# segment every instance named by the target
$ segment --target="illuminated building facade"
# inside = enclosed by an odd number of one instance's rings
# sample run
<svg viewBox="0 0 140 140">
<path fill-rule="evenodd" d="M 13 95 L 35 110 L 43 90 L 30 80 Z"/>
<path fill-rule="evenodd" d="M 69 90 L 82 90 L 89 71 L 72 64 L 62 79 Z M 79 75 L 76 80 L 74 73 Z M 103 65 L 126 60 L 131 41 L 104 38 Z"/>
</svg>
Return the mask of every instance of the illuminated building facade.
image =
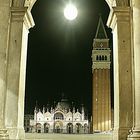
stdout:
<svg viewBox="0 0 140 140">
<path fill-rule="evenodd" d="M 57 103 L 57 104 L 53 109 L 51 106 L 50 110 L 48 107 L 45 111 L 45 109 L 43 106 L 42 112 L 40 109 L 36 109 L 35 107 L 34 115 L 34 119 L 30 120 L 31 132 L 44 133 L 89 133 L 89 122 L 86 115 L 85 117 L 85 114 L 84 107 L 81 108 L 81 111 L 77 109 L 75 112 L 75 107 L 73 107 L 72 111 L 71 109 L 68 103 L 67 104 L 67 99 L 62 99 L 61 101 Z"/>
</svg>

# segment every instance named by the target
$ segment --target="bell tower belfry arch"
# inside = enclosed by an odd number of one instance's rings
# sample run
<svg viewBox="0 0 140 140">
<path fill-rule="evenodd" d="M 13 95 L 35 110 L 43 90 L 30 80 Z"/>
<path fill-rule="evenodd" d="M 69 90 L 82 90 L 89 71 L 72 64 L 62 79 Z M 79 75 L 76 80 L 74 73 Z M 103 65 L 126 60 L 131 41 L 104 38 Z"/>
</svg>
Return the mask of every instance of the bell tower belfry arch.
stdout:
<svg viewBox="0 0 140 140">
<path fill-rule="evenodd" d="M 113 140 L 126 140 L 127 138 L 133 140 L 140 140 L 140 108 L 139 110 L 140 102 L 140 85 L 139 87 L 140 79 L 140 43 L 139 39 L 140 33 L 140 0 L 106 0 L 110 8 L 110 14 L 108 20 L 108 26 L 112 28 L 113 38 L 113 43 L 114 51 L 113 49 L 114 59 L 114 114 L 114 127 Z M 24 111 L 24 100 L 25 78 L 26 62 L 27 44 L 29 28 L 34 27 L 34 22 L 32 17 L 31 12 L 32 7 L 36 0 L 0 0 L 0 139 L 13 139 L 15 140 L 24 139 L 23 117 Z M 132 132 L 129 136 L 129 129 Z"/>
</svg>

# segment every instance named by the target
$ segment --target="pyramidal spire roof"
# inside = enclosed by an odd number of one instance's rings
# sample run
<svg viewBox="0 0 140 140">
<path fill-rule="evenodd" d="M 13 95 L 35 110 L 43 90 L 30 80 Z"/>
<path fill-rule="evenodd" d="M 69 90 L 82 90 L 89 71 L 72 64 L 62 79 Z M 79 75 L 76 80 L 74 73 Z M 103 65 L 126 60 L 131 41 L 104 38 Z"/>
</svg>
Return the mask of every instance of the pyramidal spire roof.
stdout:
<svg viewBox="0 0 140 140">
<path fill-rule="evenodd" d="M 100 15 L 98 24 L 96 33 L 95 38 L 96 39 L 108 39 L 107 34 L 105 30 L 105 28 L 102 20 L 101 15 Z"/>
</svg>

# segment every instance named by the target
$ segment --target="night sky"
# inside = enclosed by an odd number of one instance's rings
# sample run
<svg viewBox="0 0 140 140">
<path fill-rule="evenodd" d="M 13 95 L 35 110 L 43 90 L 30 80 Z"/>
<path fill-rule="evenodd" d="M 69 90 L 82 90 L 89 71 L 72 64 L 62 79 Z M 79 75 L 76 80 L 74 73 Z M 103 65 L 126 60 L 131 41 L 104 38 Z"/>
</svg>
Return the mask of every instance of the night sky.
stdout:
<svg viewBox="0 0 140 140">
<path fill-rule="evenodd" d="M 26 81 L 25 110 L 25 113 L 32 113 L 37 101 L 39 107 L 45 106 L 61 99 L 62 92 L 71 102 L 74 101 L 76 105 L 84 104 L 84 105 L 90 114 L 91 110 L 92 84 L 92 67 L 91 56 L 93 39 L 94 39 L 99 18 L 99 14 L 102 14 L 102 18 L 105 25 L 106 23 L 109 12 L 109 8 L 105 1 L 106 0 L 74 0 L 72 1 L 76 6 L 78 10 L 78 17 L 74 21 L 70 21 L 66 20 L 63 14 L 64 6 L 70 1 L 66 0 L 38 0 L 35 4 L 32 10 L 33 17 L 35 22 L 35 26 L 30 30 L 28 41 L 28 43 Z M 106 27 L 107 33 L 110 38 L 111 36 L 111 30 Z"/>
</svg>

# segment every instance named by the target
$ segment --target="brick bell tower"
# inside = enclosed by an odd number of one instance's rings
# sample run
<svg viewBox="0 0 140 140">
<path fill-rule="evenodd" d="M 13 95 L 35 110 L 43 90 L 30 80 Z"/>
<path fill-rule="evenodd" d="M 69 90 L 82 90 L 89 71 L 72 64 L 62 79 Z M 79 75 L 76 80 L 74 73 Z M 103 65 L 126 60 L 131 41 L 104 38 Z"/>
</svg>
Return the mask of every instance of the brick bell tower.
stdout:
<svg viewBox="0 0 140 140">
<path fill-rule="evenodd" d="M 106 131 L 111 130 L 111 96 L 110 77 L 110 62 L 111 64 L 110 57 L 111 51 L 109 47 L 109 40 L 107 36 L 103 22 L 101 16 L 100 16 L 96 33 L 95 38 L 93 42 L 92 59 L 92 63 L 93 83 L 92 106 L 92 115 L 93 121 L 92 119 L 93 125 L 93 132 L 98 131 Z"/>
</svg>

